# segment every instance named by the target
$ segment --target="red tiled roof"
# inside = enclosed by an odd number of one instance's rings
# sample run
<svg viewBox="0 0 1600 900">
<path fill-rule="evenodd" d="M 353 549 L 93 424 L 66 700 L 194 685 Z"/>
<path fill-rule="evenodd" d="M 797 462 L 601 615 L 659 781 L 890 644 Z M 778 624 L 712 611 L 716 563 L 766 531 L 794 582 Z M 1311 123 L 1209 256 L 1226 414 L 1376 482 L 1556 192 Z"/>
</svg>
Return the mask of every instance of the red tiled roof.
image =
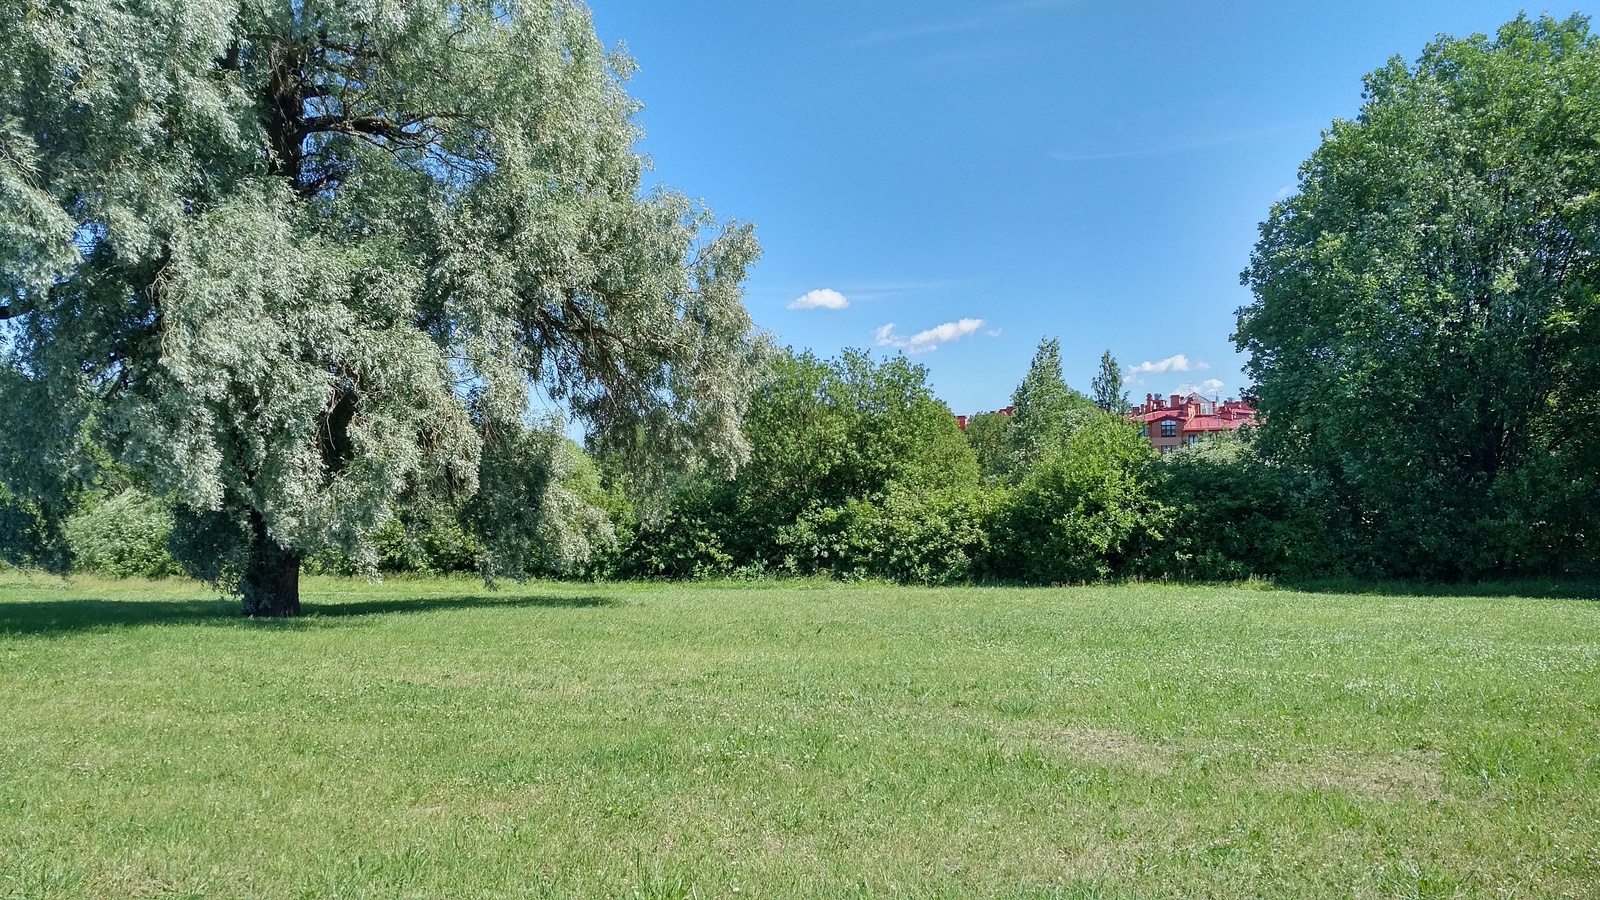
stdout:
<svg viewBox="0 0 1600 900">
<path fill-rule="evenodd" d="M 1131 417 L 1133 421 L 1146 422 L 1155 422 L 1167 419 L 1182 420 L 1184 411 L 1176 409 L 1163 409 L 1141 414 L 1135 414 Z"/>
<path fill-rule="evenodd" d="M 1186 433 L 1203 433 L 1236 430 L 1252 422 L 1245 419 L 1226 419 L 1216 416 L 1198 416 L 1191 419 L 1184 424 L 1182 431 Z"/>
</svg>

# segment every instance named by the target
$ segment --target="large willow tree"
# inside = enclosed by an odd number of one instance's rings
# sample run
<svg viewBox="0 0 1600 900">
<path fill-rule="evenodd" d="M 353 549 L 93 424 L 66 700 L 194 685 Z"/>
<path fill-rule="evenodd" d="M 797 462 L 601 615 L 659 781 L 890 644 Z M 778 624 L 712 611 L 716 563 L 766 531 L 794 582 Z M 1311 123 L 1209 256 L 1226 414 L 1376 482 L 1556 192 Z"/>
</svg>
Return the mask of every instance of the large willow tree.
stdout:
<svg viewBox="0 0 1600 900">
<path fill-rule="evenodd" d="M 528 428 L 529 385 L 567 405 L 609 447 L 662 467 L 695 458 L 735 465 L 746 452 L 738 430 L 752 364 L 751 326 L 739 292 L 757 248 L 748 226 L 716 228 L 705 211 L 676 193 L 642 191 L 634 103 L 622 88 L 631 62 L 599 45 L 587 9 L 572 0 L 8 0 L 0 9 L 0 396 L 0 477 L 38 510 L 61 503 L 97 459 L 124 463 L 180 506 L 175 548 L 196 573 L 236 585 L 250 615 L 295 615 L 301 558 L 324 547 L 362 553 L 366 535 L 395 515 L 396 504 L 446 500 L 473 511 L 490 540 L 490 568 L 516 573 L 530 552 L 560 560 L 582 554 L 582 529 L 562 529 L 558 440 Z"/>
<path fill-rule="evenodd" d="M 1237 340 L 1260 391 L 1267 451 L 1303 472 L 1337 539 L 1358 562 L 1398 575 L 1469 576 L 1498 572 L 1591 571 L 1600 554 L 1600 302 L 1600 42 L 1581 16 L 1566 20 L 1517 18 L 1493 36 L 1438 40 L 1411 66 L 1398 59 L 1366 78 L 1366 102 L 1356 120 L 1336 122 L 1303 169 L 1298 193 L 1272 208 L 1245 278 L 1256 300 L 1240 312 Z"/>
</svg>

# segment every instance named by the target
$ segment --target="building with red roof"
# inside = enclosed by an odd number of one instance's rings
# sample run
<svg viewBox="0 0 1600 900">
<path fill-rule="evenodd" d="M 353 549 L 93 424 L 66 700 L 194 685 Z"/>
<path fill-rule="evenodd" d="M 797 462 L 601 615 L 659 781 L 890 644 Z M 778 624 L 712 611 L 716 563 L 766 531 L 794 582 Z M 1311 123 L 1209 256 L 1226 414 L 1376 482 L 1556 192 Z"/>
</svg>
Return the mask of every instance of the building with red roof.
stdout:
<svg viewBox="0 0 1600 900">
<path fill-rule="evenodd" d="M 976 416 L 959 415 L 955 415 L 956 422 L 960 431 L 965 431 L 969 422 Z M 1009 417 L 1013 416 L 1015 412 L 1015 407 L 1009 406 L 1000 410 L 987 413 L 987 415 L 1003 415 Z"/>
<path fill-rule="evenodd" d="M 1129 420 L 1140 425 L 1142 434 L 1163 454 L 1167 453 L 1211 435 L 1236 431 L 1246 426 L 1254 426 L 1258 422 L 1256 410 L 1247 403 L 1235 399 L 1218 403 L 1194 392 L 1186 397 L 1175 394 L 1164 400 L 1148 393 L 1145 404 L 1134 408 L 1128 415 Z"/>
</svg>

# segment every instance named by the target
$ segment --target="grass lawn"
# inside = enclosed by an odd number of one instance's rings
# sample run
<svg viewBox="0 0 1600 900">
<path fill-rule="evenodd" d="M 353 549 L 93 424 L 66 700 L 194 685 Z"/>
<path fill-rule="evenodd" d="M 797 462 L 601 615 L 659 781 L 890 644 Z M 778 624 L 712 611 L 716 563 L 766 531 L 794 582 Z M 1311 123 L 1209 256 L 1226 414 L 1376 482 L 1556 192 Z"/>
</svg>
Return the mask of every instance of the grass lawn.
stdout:
<svg viewBox="0 0 1600 900">
<path fill-rule="evenodd" d="M 1600 603 L 1579 599 L 1377 596 L 1178 586 L 928 590 L 802 583 L 753 586 L 531 585 L 490 592 L 474 581 L 306 582 L 307 618 L 286 624 L 245 622 L 207 590 L 185 583 L 63 582 L 0 576 L 0 897 L 386 897 L 1600 897 Z"/>
</svg>

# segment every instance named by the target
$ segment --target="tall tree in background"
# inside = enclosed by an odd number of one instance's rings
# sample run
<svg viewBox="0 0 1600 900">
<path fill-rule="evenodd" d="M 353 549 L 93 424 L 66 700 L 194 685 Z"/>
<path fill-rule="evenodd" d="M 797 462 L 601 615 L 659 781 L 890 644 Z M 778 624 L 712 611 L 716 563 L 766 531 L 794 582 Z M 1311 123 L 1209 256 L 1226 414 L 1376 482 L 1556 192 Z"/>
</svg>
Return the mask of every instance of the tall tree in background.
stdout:
<svg viewBox="0 0 1600 900">
<path fill-rule="evenodd" d="M 1084 413 L 1096 408 L 1087 398 L 1066 384 L 1062 372 L 1058 338 L 1041 339 L 1024 379 L 1014 391 L 1011 402 L 1015 410 L 1009 432 L 1012 449 L 1009 475 L 1013 480 L 1022 478 L 1036 463 L 1062 442 Z"/>
<path fill-rule="evenodd" d="M 1108 349 L 1103 355 L 1098 373 L 1091 383 L 1094 403 L 1102 409 L 1110 413 L 1117 414 L 1125 413 L 1130 406 L 1124 388 L 1121 368 Z"/>
<path fill-rule="evenodd" d="M 1496 571 L 1583 568 L 1596 562 L 1600 457 L 1600 325 L 1600 48 L 1585 19 L 1517 18 L 1491 37 L 1436 41 L 1411 67 L 1398 58 L 1366 78 L 1366 101 L 1357 120 L 1336 122 L 1303 169 L 1298 194 L 1274 206 L 1244 277 L 1256 300 L 1240 311 L 1236 343 L 1247 354 L 1264 415 L 1263 450 L 1308 470 L 1350 547 L 1391 573 L 1460 576 Z"/>
<path fill-rule="evenodd" d="M 295 615 L 301 557 L 326 546 L 370 555 L 366 537 L 395 515 L 396 498 L 468 497 L 484 484 L 478 511 L 491 570 L 515 572 L 530 552 L 559 561 L 583 555 L 586 532 L 551 527 L 574 500 L 561 494 L 559 436 L 532 433 L 525 418 L 531 381 L 588 423 L 600 445 L 664 467 L 702 456 L 731 467 L 748 452 L 738 429 L 755 366 L 740 284 L 758 249 L 748 226 L 714 229 L 709 213 L 672 191 L 642 192 L 634 103 L 622 88 L 632 63 L 598 44 L 587 10 L 574 0 L 363 2 L 356 0 L 194 0 L 182 3 L 17 0 L 0 7 L 0 339 L 0 482 L 41 509 L 71 493 L 91 448 L 103 448 L 179 505 L 174 546 L 197 573 L 237 585 L 249 615 Z"/>
</svg>

